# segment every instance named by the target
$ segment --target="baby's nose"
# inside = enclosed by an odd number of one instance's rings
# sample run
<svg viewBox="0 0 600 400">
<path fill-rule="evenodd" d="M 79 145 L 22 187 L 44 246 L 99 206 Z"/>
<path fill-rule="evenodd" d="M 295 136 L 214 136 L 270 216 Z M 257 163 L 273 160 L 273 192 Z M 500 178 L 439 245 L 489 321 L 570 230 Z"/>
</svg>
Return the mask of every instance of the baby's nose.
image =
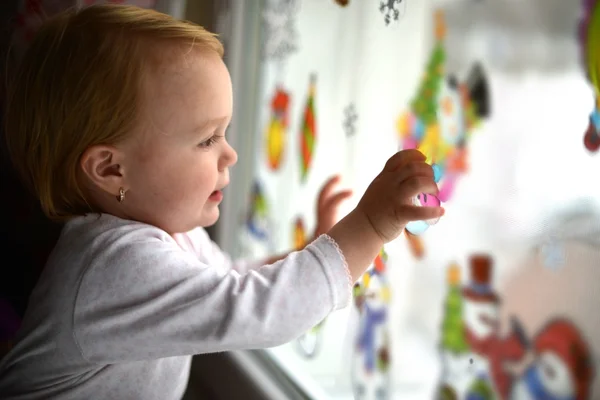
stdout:
<svg viewBox="0 0 600 400">
<path fill-rule="evenodd" d="M 238 157 L 237 153 L 232 147 L 228 145 L 228 147 L 229 147 L 227 156 L 228 160 L 228 165 L 233 165 L 237 163 Z"/>
</svg>

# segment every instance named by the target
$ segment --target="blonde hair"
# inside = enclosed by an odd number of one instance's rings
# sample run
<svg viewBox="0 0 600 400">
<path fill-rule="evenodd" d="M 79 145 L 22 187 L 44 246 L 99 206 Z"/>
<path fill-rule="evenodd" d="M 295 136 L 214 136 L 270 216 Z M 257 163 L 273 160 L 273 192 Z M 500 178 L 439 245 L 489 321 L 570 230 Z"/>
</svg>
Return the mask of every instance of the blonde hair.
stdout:
<svg viewBox="0 0 600 400">
<path fill-rule="evenodd" d="M 48 20 L 39 30 L 9 84 L 6 113 L 6 143 L 12 162 L 26 184 L 39 199 L 43 212 L 50 218 L 59 220 L 96 211 L 87 199 L 78 177 L 80 158 L 86 149 L 97 144 L 113 145 L 123 140 L 139 121 L 140 91 L 145 68 L 152 59 L 151 50 L 162 42 L 177 42 L 207 49 L 223 56 L 223 47 L 214 34 L 197 25 L 151 10 L 128 6 L 104 4 L 78 10 L 71 9 Z"/>
</svg>

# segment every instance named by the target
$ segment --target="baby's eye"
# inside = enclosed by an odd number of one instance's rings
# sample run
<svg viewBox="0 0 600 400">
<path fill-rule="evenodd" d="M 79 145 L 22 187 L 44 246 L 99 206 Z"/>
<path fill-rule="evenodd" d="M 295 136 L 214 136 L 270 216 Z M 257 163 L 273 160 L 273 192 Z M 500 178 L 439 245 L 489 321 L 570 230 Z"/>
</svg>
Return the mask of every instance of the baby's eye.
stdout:
<svg viewBox="0 0 600 400">
<path fill-rule="evenodd" d="M 198 147 L 205 148 L 207 148 L 211 146 L 220 140 L 220 139 L 224 137 L 221 135 L 215 135 L 217 134 L 214 135 L 205 141 L 198 144 Z"/>
</svg>

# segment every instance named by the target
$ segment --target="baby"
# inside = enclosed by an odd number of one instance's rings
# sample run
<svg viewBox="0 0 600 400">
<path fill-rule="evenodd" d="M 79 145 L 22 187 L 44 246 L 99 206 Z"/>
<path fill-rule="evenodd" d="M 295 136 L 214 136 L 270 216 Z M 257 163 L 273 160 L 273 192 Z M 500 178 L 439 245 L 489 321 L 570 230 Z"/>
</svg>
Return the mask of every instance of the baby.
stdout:
<svg viewBox="0 0 600 400">
<path fill-rule="evenodd" d="M 63 232 L 32 294 L 15 346 L 0 363 L 0 399 L 180 399 L 186 387 L 192 354 L 277 346 L 297 338 L 332 312 L 350 304 L 352 284 L 364 273 L 383 245 L 397 237 L 409 221 L 439 218 L 443 208 L 414 206 L 411 199 L 419 193 L 438 194 L 433 172 L 422 154 L 414 150 L 400 152 L 391 157 L 352 212 L 305 247 L 265 266 L 233 262 L 211 241 L 203 228 L 216 223 L 223 189 L 229 183 L 229 168 L 235 164 L 237 155 L 227 142 L 225 133 L 232 116 L 232 91 L 230 77 L 222 60 L 223 48 L 214 36 L 199 26 L 153 11 L 124 6 L 106 5 L 65 12 L 47 22 L 36 36 L 12 82 L 7 105 L 6 140 L 13 163 L 49 217 L 66 221 Z"/>
</svg>

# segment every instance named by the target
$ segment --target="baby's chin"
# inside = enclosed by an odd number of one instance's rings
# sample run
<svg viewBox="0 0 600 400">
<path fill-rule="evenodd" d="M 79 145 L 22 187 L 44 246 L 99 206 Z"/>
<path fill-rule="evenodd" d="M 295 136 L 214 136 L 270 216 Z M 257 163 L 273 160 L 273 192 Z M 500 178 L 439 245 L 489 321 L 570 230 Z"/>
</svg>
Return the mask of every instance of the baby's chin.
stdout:
<svg viewBox="0 0 600 400">
<path fill-rule="evenodd" d="M 188 232 L 199 227 L 206 228 L 212 226 L 217 222 L 220 216 L 220 212 L 218 204 L 208 202 L 203 205 L 187 210 L 188 212 L 171 214 L 168 217 L 171 222 L 177 221 L 176 226 L 171 226 L 171 229 L 178 229 L 175 231 L 179 233 Z M 198 208 L 201 208 L 200 213 L 197 212 Z"/>
<path fill-rule="evenodd" d="M 202 217 L 201 215 L 199 226 L 204 227 L 209 227 L 215 224 L 218 220 L 220 216 L 220 212 L 219 207 L 215 205 L 210 207 L 206 206 L 204 211 Z"/>
</svg>

